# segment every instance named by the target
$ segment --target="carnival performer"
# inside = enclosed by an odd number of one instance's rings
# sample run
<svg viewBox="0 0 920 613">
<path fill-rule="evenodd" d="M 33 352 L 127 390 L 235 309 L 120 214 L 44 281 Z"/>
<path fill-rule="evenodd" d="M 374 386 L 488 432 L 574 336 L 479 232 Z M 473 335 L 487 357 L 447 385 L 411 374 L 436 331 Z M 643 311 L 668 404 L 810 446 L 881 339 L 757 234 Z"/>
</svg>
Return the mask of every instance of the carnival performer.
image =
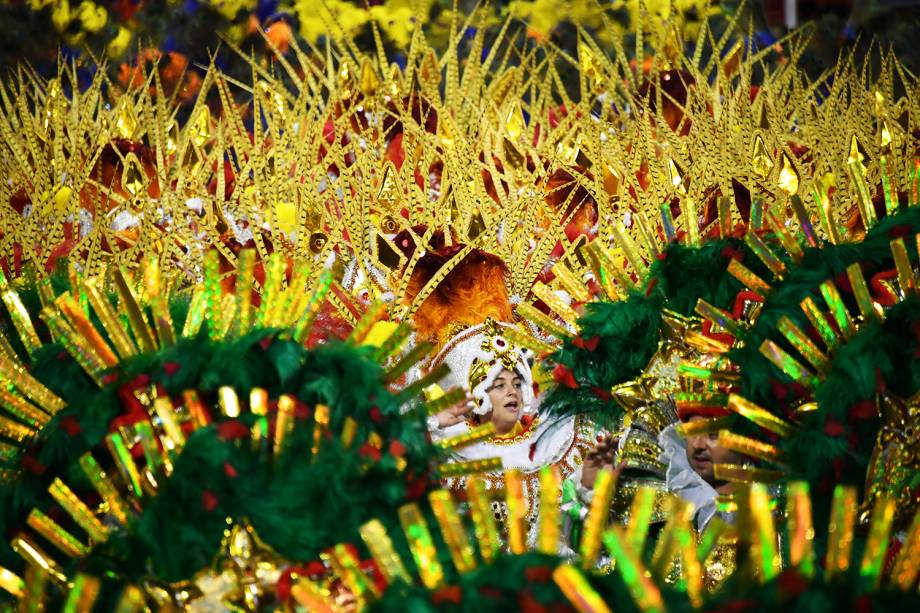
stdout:
<svg viewBox="0 0 920 613">
<path fill-rule="evenodd" d="M 666 481 L 667 489 L 694 505 L 696 526 L 699 531 L 703 530 L 713 518 L 718 515 L 724 520 L 733 522 L 732 514 L 724 513 L 717 510 L 717 500 L 720 495 L 729 495 L 735 490 L 735 484 L 717 478 L 714 469 L 715 464 L 742 464 L 743 456 L 718 444 L 718 433 L 705 433 L 683 437 L 677 430 L 675 424 L 663 430 L 659 436 L 659 444 L 662 449 L 662 460 L 667 463 Z M 689 411 L 680 411 L 680 418 L 682 423 L 692 423 L 715 415 Z"/>
<path fill-rule="evenodd" d="M 411 317 L 418 341 L 427 340 L 437 347 L 435 357 L 426 365 L 429 370 L 446 363 L 451 372 L 429 395 L 457 387 L 467 391 L 469 404 L 453 407 L 431 418 L 428 425 L 433 439 L 438 440 L 463 434 L 485 423 L 495 424 L 495 434 L 493 438 L 455 449 L 454 461 L 469 461 L 500 457 L 503 470 L 517 469 L 522 474 L 531 527 L 530 536 L 534 539 L 539 499 L 539 469 L 552 465 L 558 472 L 560 481 L 572 475 L 591 445 L 593 430 L 587 419 L 574 417 L 558 418 L 542 414 L 539 409 L 539 389 L 534 385 L 533 368 L 529 353 L 509 340 L 514 317 L 506 283 L 508 271 L 502 259 L 479 248 L 458 256 L 465 247 L 461 244 L 445 245 L 442 237 L 436 235 L 413 270 L 404 299 L 409 304 L 427 290 Z M 481 474 L 488 488 L 504 488 L 503 472 Z M 466 477 L 448 479 L 447 487 L 460 491 L 466 487 Z M 494 503 L 494 511 L 502 519 L 505 512 L 504 503 Z"/>
<path fill-rule="evenodd" d="M 553 466 L 562 481 L 575 473 L 591 445 L 593 428 L 581 418 L 555 418 L 540 413 L 534 391 L 532 370 L 525 353 L 505 338 L 501 333 L 510 325 L 488 320 L 483 324 L 466 329 L 450 340 L 432 362 L 432 368 L 444 363 L 450 367 L 451 375 L 442 383 L 451 387 L 457 386 L 469 391 L 471 402 L 467 405 L 450 409 L 430 418 L 429 425 L 433 439 L 438 440 L 467 432 L 479 425 L 490 422 L 496 426 L 493 438 L 455 450 L 455 461 L 468 461 L 499 457 L 504 470 L 519 470 L 522 476 L 530 526 L 530 539 L 534 542 L 539 498 L 539 470 L 546 466 Z M 500 489 L 505 485 L 502 473 L 481 475 L 489 489 Z M 452 478 L 446 484 L 451 490 L 463 490 L 466 485 L 466 478 Z M 492 507 L 503 526 L 506 510 L 504 504 L 495 502 Z"/>
</svg>

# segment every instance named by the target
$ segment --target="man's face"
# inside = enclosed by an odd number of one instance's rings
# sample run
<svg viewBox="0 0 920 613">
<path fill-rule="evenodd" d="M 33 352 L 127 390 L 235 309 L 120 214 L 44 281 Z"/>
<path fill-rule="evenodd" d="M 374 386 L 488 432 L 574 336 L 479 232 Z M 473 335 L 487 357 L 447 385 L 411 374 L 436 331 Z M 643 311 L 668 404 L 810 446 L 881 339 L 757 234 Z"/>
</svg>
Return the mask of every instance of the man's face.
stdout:
<svg viewBox="0 0 920 613">
<path fill-rule="evenodd" d="M 718 433 L 705 433 L 699 435 L 687 437 L 687 457 L 690 465 L 708 484 L 715 485 L 722 483 L 715 479 L 713 466 L 717 463 L 724 464 L 736 464 L 741 462 L 741 455 L 718 445 Z M 705 418 L 699 416 L 692 416 L 687 421 L 691 423 Z"/>
</svg>

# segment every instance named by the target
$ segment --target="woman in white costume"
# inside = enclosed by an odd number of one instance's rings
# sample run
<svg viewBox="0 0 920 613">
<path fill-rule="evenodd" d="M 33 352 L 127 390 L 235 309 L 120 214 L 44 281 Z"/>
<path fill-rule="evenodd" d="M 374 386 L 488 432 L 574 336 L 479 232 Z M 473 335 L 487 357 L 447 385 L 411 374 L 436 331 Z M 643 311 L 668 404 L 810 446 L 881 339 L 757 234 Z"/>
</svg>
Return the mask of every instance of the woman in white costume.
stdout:
<svg viewBox="0 0 920 613">
<path fill-rule="evenodd" d="M 502 333 L 507 325 L 488 320 L 484 324 L 466 329 L 449 340 L 430 364 L 432 369 L 445 362 L 452 372 L 443 384 L 465 388 L 472 400 L 468 405 L 446 410 L 428 420 L 434 441 L 462 434 L 481 424 L 491 422 L 497 431 L 493 438 L 461 448 L 455 452 L 455 461 L 466 461 L 497 457 L 501 459 L 504 470 L 517 469 L 522 475 L 530 525 L 530 543 L 534 542 L 539 503 L 539 470 L 546 465 L 557 468 L 560 481 L 574 474 L 581 464 L 583 456 L 593 445 L 591 429 L 581 419 L 572 417 L 557 418 L 539 413 L 531 369 L 525 352 L 511 344 Z M 503 474 L 495 473 L 481 475 L 489 489 L 504 488 Z M 451 490 L 465 489 L 465 477 L 449 479 L 447 485 Z M 492 503 L 498 519 L 505 521 L 504 503 Z"/>
</svg>

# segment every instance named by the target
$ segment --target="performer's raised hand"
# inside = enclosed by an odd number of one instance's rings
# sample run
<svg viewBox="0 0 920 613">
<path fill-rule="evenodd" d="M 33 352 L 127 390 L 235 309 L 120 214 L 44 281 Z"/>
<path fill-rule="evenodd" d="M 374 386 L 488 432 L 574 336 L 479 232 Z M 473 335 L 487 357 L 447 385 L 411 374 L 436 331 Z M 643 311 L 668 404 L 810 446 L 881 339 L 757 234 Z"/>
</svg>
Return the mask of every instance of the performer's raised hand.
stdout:
<svg viewBox="0 0 920 613">
<path fill-rule="evenodd" d="M 472 398 L 468 397 L 462 400 L 453 406 L 440 412 L 436 415 L 439 428 L 446 428 L 464 422 L 468 417 L 474 406 Z"/>
<path fill-rule="evenodd" d="M 585 455 L 582 471 L 581 485 L 587 489 L 593 489 L 598 473 L 602 470 L 610 470 L 614 472 L 617 477 L 623 469 L 623 463 L 614 468 L 615 455 L 618 447 L 618 438 L 615 438 L 611 435 L 607 435 L 600 440 L 596 446 Z"/>
</svg>

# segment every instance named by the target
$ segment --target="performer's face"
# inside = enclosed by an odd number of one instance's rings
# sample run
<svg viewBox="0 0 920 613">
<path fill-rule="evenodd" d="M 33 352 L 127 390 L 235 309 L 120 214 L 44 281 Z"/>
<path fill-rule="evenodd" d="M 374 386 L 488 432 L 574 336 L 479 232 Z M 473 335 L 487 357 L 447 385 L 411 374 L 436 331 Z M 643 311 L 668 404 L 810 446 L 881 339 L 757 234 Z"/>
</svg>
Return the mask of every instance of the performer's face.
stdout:
<svg viewBox="0 0 920 613">
<path fill-rule="evenodd" d="M 506 369 L 501 371 L 487 392 L 491 402 L 492 410 L 489 418 L 495 425 L 497 434 L 505 434 L 511 431 L 518 419 L 522 406 L 522 382 L 520 376 L 513 372 Z"/>
<path fill-rule="evenodd" d="M 708 483 L 714 486 L 719 486 L 725 484 L 715 478 L 713 464 L 737 464 L 742 460 L 740 455 L 723 447 L 718 444 L 718 433 L 704 433 L 699 435 L 687 437 L 687 456 L 690 466 Z M 689 423 L 704 418 L 700 416 L 693 416 L 688 419 Z"/>
</svg>

